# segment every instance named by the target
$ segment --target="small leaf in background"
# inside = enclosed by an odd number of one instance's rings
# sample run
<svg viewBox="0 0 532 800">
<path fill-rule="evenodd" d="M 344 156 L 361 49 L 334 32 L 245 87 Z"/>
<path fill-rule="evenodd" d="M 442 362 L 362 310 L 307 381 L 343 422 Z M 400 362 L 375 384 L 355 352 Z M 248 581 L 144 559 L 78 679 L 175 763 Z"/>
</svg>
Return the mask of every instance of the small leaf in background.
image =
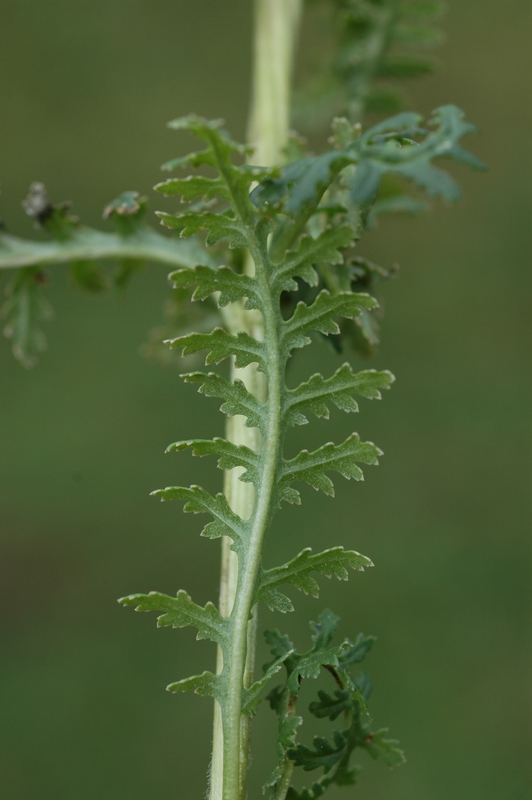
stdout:
<svg viewBox="0 0 532 800">
<path fill-rule="evenodd" d="M 69 272 L 74 283 L 80 288 L 92 292 L 100 292 L 104 290 L 108 287 L 108 282 L 104 273 L 101 267 L 97 262 L 85 260 L 83 261 L 75 261 L 70 265 Z"/>
<path fill-rule="evenodd" d="M 141 259 L 128 258 L 121 261 L 113 275 L 113 281 L 115 286 L 120 289 L 125 288 L 129 283 L 135 274 L 145 268 L 145 262 Z"/>
<path fill-rule="evenodd" d="M 132 191 L 125 191 L 106 206 L 103 213 L 103 217 L 105 220 L 109 219 L 113 221 L 118 232 L 124 236 L 129 236 L 137 232 L 144 219 L 147 205 L 147 199 L 140 196 L 138 192 Z"/>
<path fill-rule="evenodd" d="M 37 268 L 29 267 L 18 271 L 6 288 L 7 299 L 0 310 L 0 317 L 4 318 L 6 322 L 3 330 L 4 336 L 12 341 L 12 350 L 15 357 L 23 366 L 28 367 L 34 366 L 40 353 L 46 349 L 46 337 L 40 325 L 53 317 L 53 310 L 47 299 L 43 295 L 43 288 L 47 281 L 46 274 Z"/>
</svg>

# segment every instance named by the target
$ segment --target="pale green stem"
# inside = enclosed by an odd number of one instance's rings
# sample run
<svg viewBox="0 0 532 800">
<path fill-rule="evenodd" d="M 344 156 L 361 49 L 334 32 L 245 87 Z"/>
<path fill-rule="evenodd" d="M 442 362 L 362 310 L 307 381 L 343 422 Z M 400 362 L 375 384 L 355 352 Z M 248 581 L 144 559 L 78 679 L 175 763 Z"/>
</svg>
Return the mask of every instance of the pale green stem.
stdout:
<svg viewBox="0 0 532 800">
<path fill-rule="evenodd" d="M 89 260 L 116 260 L 131 259 L 159 263 L 169 266 L 193 268 L 198 262 L 205 263 L 205 259 L 212 260 L 202 247 L 196 241 L 173 238 L 159 233 L 147 227 L 127 236 L 102 232 L 81 226 L 70 238 L 64 241 L 51 241 L 43 242 L 27 241 L 8 235 L 0 235 L 0 269 L 14 269 L 29 266 L 40 266 Z"/>
<path fill-rule="evenodd" d="M 291 73 L 295 39 L 302 7 L 302 0 L 255 0 L 255 26 L 253 92 L 248 137 L 255 150 L 252 161 L 262 167 L 282 163 L 289 127 Z M 234 743 L 225 743 L 220 708 L 215 702 L 213 746 L 210 785 L 210 800 L 244 800 L 249 748 L 249 719 L 241 715 L 239 705 L 226 729 L 226 736 L 239 737 L 238 791 L 231 796 L 227 794 L 235 783 L 235 764 L 224 766 L 224 752 L 226 761 L 236 751 Z M 228 617 L 233 610 L 238 580 L 238 559 L 230 549 L 230 540 L 224 539 L 222 545 L 222 564 L 220 590 L 220 612 Z M 224 491 L 233 510 L 246 520 L 250 517 L 255 505 L 254 486 L 239 481 L 237 469 L 225 474 Z M 243 330 L 260 339 L 264 339 L 264 323 L 259 313 L 244 310 L 241 304 L 234 303 L 225 310 L 224 317 L 228 330 L 233 333 Z M 251 622 L 244 603 L 239 611 L 240 622 L 245 634 L 238 644 L 246 654 L 244 685 L 251 685 L 253 676 L 257 620 L 254 608 Z M 258 450 L 261 445 L 259 431 L 245 427 L 243 417 L 228 418 L 226 435 L 229 440 Z M 263 401 L 266 396 L 265 376 L 252 365 L 244 369 L 232 368 L 232 379 L 239 378 L 253 394 Z M 263 530 L 258 539 L 258 550 L 247 559 L 246 571 L 254 583 L 262 545 Z M 218 649 L 217 672 L 223 668 L 222 654 Z M 240 683 L 235 691 L 240 699 L 242 682 L 238 676 Z M 253 264 L 248 260 L 246 271 L 253 273 Z M 231 778 L 224 777 L 225 766 L 231 774 Z M 265 486 L 261 492 L 270 497 Z M 272 402 L 272 386 L 268 395 Z M 246 591 L 246 596 L 249 603 L 250 592 Z M 260 518 L 264 524 L 265 518 L 263 513 Z"/>
</svg>

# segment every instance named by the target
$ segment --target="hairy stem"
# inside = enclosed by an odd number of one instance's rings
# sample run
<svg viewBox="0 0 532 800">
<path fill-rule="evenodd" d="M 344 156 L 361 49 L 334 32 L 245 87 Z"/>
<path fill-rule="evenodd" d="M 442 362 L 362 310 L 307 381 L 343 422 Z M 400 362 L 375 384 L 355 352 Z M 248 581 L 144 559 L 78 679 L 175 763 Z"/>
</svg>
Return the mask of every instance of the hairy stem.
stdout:
<svg viewBox="0 0 532 800">
<path fill-rule="evenodd" d="M 149 228 L 144 228 L 129 236 L 102 232 L 88 228 L 81 228 L 65 241 L 34 242 L 22 240 L 12 236 L 0 234 L 0 269 L 14 269 L 29 266 L 47 266 L 52 264 L 69 263 L 78 261 L 135 259 L 158 263 L 177 268 L 182 267 L 193 268 L 198 262 L 205 263 L 206 253 L 196 242 L 163 235 Z"/>
<path fill-rule="evenodd" d="M 291 70 L 295 40 L 302 7 L 302 0 L 255 0 L 255 33 L 253 91 L 248 137 L 255 150 L 253 162 L 265 166 L 274 165 L 282 161 L 289 127 Z M 220 707 L 215 703 L 213 747 L 211 770 L 210 800 L 244 800 L 249 749 L 249 720 L 236 711 L 230 725 L 226 726 L 225 737 L 237 737 L 239 755 L 237 764 L 232 766 L 223 762 L 234 759 L 236 748 L 234 742 L 225 742 Z M 224 539 L 222 543 L 222 563 L 220 589 L 220 612 L 228 617 L 233 609 L 239 576 L 238 558 L 230 549 L 230 540 Z M 253 485 L 239 482 L 237 469 L 225 474 L 224 491 L 233 510 L 245 519 L 251 517 L 256 501 Z M 232 333 L 244 330 L 260 340 L 264 338 L 264 321 L 258 312 L 244 310 L 241 304 L 232 304 L 224 314 L 227 329 Z M 244 645 L 245 659 L 243 682 L 248 686 L 252 683 L 255 651 L 256 609 L 252 609 L 252 619 L 248 621 L 250 611 L 241 606 L 239 623 L 247 634 L 239 640 L 239 646 Z M 243 417 L 228 418 L 226 434 L 228 440 L 257 449 L 261 446 L 258 430 L 245 427 Z M 232 379 L 239 378 L 253 394 L 263 401 L 267 394 L 265 376 L 252 365 L 244 369 L 232 368 Z M 256 565 L 246 564 L 246 571 L 256 573 L 262 540 L 260 535 Z M 224 785 L 233 787 L 238 771 L 238 792 L 229 795 L 233 788 L 223 789 Z M 224 658 L 218 649 L 217 671 L 221 673 Z M 245 270 L 252 273 L 255 266 L 248 260 Z M 240 683 L 237 693 L 240 703 L 242 676 L 237 676 Z M 227 770 L 231 775 L 230 781 L 223 778 Z M 271 399 L 271 386 L 268 393 Z"/>
</svg>

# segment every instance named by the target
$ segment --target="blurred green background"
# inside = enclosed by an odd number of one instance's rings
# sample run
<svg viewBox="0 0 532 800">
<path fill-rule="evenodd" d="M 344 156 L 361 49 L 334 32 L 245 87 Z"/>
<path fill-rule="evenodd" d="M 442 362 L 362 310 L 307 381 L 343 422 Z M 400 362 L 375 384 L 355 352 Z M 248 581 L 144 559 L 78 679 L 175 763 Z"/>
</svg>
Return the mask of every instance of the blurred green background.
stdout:
<svg viewBox="0 0 532 800">
<path fill-rule="evenodd" d="M 270 566 L 308 545 L 319 548 L 341 543 L 371 556 L 377 567 L 343 584 L 324 582 L 320 601 L 297 597 L 297 613 L 287 620 L 263 612 L 262 622 L 294 633 L 301 648 L 308 644 L 306 622 L 327 605 L 342 615 L 342 633 L 373 632 L 379 640 L 366 666 L 374 681 L 373 711 L 377 725 L 388 724 L 407 750 L 408 764 L 396 771 L 368 763 L 357 788 L 330 795 L 378 800 L 524 800 L 532 796 L 530 710 L 530 551 L 526 495 L 529 482 L 529 272 L 525 254 L 530 245 L 530 3 L 526 0 L 451 0 L 439 74 L 409 86 L 410 106 L 424 113 L 443 103 L 456 102 L 483 131 L 466 143 L 491 166 L 486 176 L 457 170 L 465 196 L 458 207 L 439 207 L 415 220 L 388 221 L 366 239 L 360 253 L 386 265 L 400 261 L 400 277 L 382 288 L 386 309 L 382 348 L 370 366 L 393 369 L 398 381 L 381 404 L 362 402 L 355 429 L 386 451 L 379 470 L 367 469 L 364 485 L 338 481 L 336 501 L 305 491 L 303 506 L 277 516 L 265 557 Z M 138 356 L 147 330 L 159 322 L 166 289 L 165 268 L 151 267 L 135 279 L 125 296 L 89 297 L 76 290 L 57 267 L 49 293 L 57 318 L 48 326 L 49 350 L 35 370 L 26 373 L 12 358 L 6 340 L 0 346 L 0 620 L 2 640 L 0 671 L 0 793 L 8 800 L 141 800 L 203 797 L 210 745 L 211 703 L 203 698 L 165 694 L 165 684 L 212 666 L 215 650 L 188 631 L 155 630 L 154 618 L 119 608 L 114 599 L 132 591 L 187 589 L 199 603 L 217 596 L 218 546 L 198 537 L 200 522 L 148 497 L 150 489 L 183 482 L 219 488 L 222 476 L 210 465 L 162 453 L 174 439 L 222 433 L 223 420 L 216 405 L 182 384 L 177 373 Z M 0 215 L 15 234 L 34 235 L 19 205 L 31 180 L 43 180 L 56 200 L 73 199 L 75 211 L 89 224 L 98 224 L 104 204 L 126 188 L 147 192 L 159 178 L 158 166 L 190 144 L 164 128 L 165 121 L 190 111 L 225 118 L 234 134 L 243 137 L 249 95 L 251 2 L 206 0 L 3 0 L 1 7 Z M 274 760 L 271 713 L 264 704 L 255 725 L 250 799 L 260 798 L 260 784 Z M 298 433 L 298 441 L 307 446 L 347 435 L 354 421 L 339 413 Z M 297 373 L 330 369 L 335 358 L 324 344 L 300 359 Z"/>
</svg>

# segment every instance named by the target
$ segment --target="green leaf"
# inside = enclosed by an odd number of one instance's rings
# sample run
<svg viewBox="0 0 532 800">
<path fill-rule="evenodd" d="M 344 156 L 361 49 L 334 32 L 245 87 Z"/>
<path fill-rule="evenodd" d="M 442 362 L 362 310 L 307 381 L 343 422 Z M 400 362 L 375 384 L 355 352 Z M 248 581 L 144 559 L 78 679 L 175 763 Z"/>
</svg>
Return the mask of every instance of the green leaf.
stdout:
<svg viewBox="0 0 532 800">
<path fill-rule="evenodd" d="M 184 511 L 188 513 L 207 513 L 213 516 L 213 521 L 209 522 L 204 528 L 201 535 L 211 539 L 227 536 L 232 539 L 237 550 L 242 548 L 246 531 L 246 523 L 236 514 L 229 507 L 226 497 L 220 493 L 213 496 L 201 487 L 194 485 L 188 488 L 182 487 L 169 487 L 151 492 L 152 496 L 160 497 L 161 501 L 180 500 L 185 502 Z"/>
<path fill-rule="evenodd" d="M 181 195 L 184 201 L 190 201 L 200 197 L 207 200 L 215 198 L 222 198 L 230 201 L 230 193 L 227 187 L 220 178 L 213 179 L 200 176 L 189 176 L 184 179 L 170 179 L 158 184 L 153 188 L 166 196 Z"/>
<path fill-rule="evenodd" d="M 316 286 L 318 282 L 318 275 L 314 267 L 325 263 L 336 264 L 343 264 L 343 255 L 341 250 L 350 246 L 354 238 L 354 232 L 352 228 L 346 225 L 336 228 L 326 229 L 315 238 L 306 235 L 300 239 L 298 249 L 294 252 L 288 253 L 282 265 L 276 271 L 272 288 L 273 291 L 292 291 L 297 289 L 297 284 L 294 280 L 295 276 L 302 278 L 311 286 Z"/>
<path fill-rule="evenodd" d="M 197 639 L 207 639 L 217 643 L 223 647 L 227 644 L 228 628 L 228 621 L 222 617 L 214 605 L 209 601 L 204 608 L 195 604 L 184 590 L 180 590 L 175 598 L 155 591 L 148 594 L 135 594 L 121 598 L 117 601 L 125 606 L 135 606 L 135 611 L 161 611 L 165 612 L 157 618 L 157 626 L 179 628 L 190 626 L 197 627 Z"/>
<path fill-rule="evenodd" d="M 312 331 L 316 331 L 325 335 L 338 334 L 340 329 L 334 317 L 352 318 L 360 314 L 362 308 L 374 308 L 378 306 L 378 301 L 366 294 L 357 294 L 350 292 L 343 292 L 332 295 L 326 290 L 322 290 L 310 306 L 302 302 L 298 303 L 292 317 L 284 323 L 282 341 L 288 349 L 300 348 L 310 343 L 310 339 L 306 334 Z"/>
<path fill-rule="evenodd" d="M 275 659 L 284 658 L 294 651 L 294 646 L 293 644 L 287 635 L 282 634 L 277 630 L 266 630 L 264 634 L 266 642 L 270 647 L 270 651 Z"/>
<path fill-rule="evenodd" d="M 351 709 L 352 705 L 351 695 L 349 690 L 341 689 L 337 689 L 333 696 L 322 690 L 318 690 L 319 702 L 313 702 L 308 706 L 311 713 L 318 718 L 329 718 L 332 722 L 342 713 Z"/>
<path fill-rule="evenodd" d="M 376 732 L 370 734 L 364 738 L 360 744 L 375 759 L 382 760 L 387 766 L 392 767 L 398 766 L 406 761 L 403 751 L 398 746 L 397 740 L 387 738 L 388 729 L 381 729 Z"/>
<path fill-rule="evenodd" d="M 280 671 L 286 659 L 290 656 L 293 651 L 289 650 L 281 655 L 278 659 L 269 665 L 266 669 L 264 674 L 261 679 L 252 684 L 250 688 L 243 690 L 242 713 L 251 716 L 255 714 L 260 700 L 260 695 L 263 689 L 272 677 Z"/>
<path fill-rule="evenodd" d="M 350 647 L 343 652 L 340 659 L 340 669 L 345 671 L 354 664 L 362 662 L 372 648 L 376 638 L 372 636 L 365 636 L 364 634 L 360 633 L 354 643 L 350 643 Z"/>
<path fill-rule="evenodd" d="M 200 383 L 198 391 L 209 397 L 219 397 L 225 401 L 220 410 L 228 416 L 241 415 L 247 417 L 246 426 L 257 428 L 264 432 L 267 419 L 267 404 L 259 402 L 256 397 L 247 390 L 243 382 L 237 379 L 232 383 L 216 373 L 193 372 L 180 376 L 188 383 Z"/>
<path fill-rule="evenodd" d="M 179 452 L 188 449 L 192 450 L 192 456 L 219 455 L 218 467 L 223 470 L 228 470 L 238 467 L 244 467 L 245 471 L 239 478 L 244 482 L 252 482 L 257 486 L 260 480 L 260 461 L 258 453 L 243 445 L 237 445 L 222 438 L 216 437 L 211 440 L 194 439 L 181 441 L 170 444 L 164 452 Z"/>
<path fill-rule="evenodd" d="M 147 198 L 141 197 L 138 192 L 132 191 L 125 191 L 105 207 L 103 214 L 103 219 L 111 219 L 114 223 L 120 235 L 125 236 L 129 236 L 135 234 L 138 230 L 144 218 L 147 206 Z"/>
<path fill-rule="evenodd" d="M 188 691 L 193 691 L 197 694 L 203 696 L 209 696 L 218 699 L 221 697 L 220 677 L 208 671 L 205 671 L 200 675 L 193 676 L 173 683 L 167 686 L 167 691 L 174 693 L 180 693 Z"/>
<path fill-rule="evenodd" d="M 335 766 L 342 758 L 346 752 L 347 748 L 347 744 L 345 736 L 338 731 L 334 731 L 333 736 L 334 744 L 330 744 L 325 737 L 317 736 L 313 738 L 313 750 L 305 746 L 300 744 L 288 752 L 289 758 L 294 762 L 295 766 L 301 766 L 304 771 L 311 771 L 316 769 L 323 768 L 325 774 Z"/>
<path fill-rule="evenodd" d="M 426 57 L 419 57 L 403 55 L 397 55 L 393 56 L 389 56 L 382 62 L 378 71 L 379 77 L 404 79 L 414 78 L 430 74 L 434 71 L 435 67 L 434 61 Z"/>
<path fill-rule="evenodd" d="M 312 651 L 300 657 L 296 667 L 291 673 L 288 679 L 287 684 L 289 690 L 293 695 L 298 693 L 301 679 L 316 679 L 319 675 L 322 667 L 330 667 L 335 668 L 339 666 L 341 655 L 348 648 L 348 643 L 345 642 L 338 646 L 325 649 L 320 648 Z"/>
<path fill-rule="evenodd" d="M 292 162 L 283 168 L 280 177 L 263 181 L 253 191 L 251 197 L 254 203 L 259 206 L 263 203 L 275 204 L 283 200 L 286 211 L 293 215 L 316 204 L 339 172 L 348 164 L 353 162 L 353 156 L 348 150 L 342 151 L 335 150 L 327 152 L 317 156 L 311 156 Z"/>
<path fill-rule="evenodd" d="M 394 29 L 392 37 L 394 41 L 412 46 L 423 47 L 431 47 L 441 43 L 444 38 L 442 31 L 429 25 L 419 24 L 398 24 Z"/>
<path fill-rule="evenodd" d="M 257 363 L 260 371 L 267 373 L 266 363 L 264 356 L 264 345 L 253 338 L 248 334 L 243 332 L 233 335 L 220 328 L 216 328 L 211 332 L 206 334 L 200 333 L 191 333 L 165 342 L 172 348 L 182 348 L 184 356 L 193 354 L 205 349 L 210 351 L 205 360 L 205 364 L 218 363 L 234 355 L 236 367 L 244 367 L 252 363 Z"/>
<path fill-rule="evenodd" d="M 85 290 L 92 292 L 100 292 L 106 289 L 108 284 L 105 274 L 99 265 L 93 261 L 85 260 L 79 260 L 72 263 L 69 270 L 71 277 L 76 285 Z"/>
<path fill-rule="evenodd" d="M 157 216 L 161 219 L 161 224 L 169 228 L 179 230 L 181 237 L 186 238 L 204 230 L 207 231 L 206 245 L 214 245 L 226 238 L 229 239 L 229 248 L 235 248 L 245 246 L 247 242 L 246 234 L 231 212 L 217 214 L 212 212 L 192 213 L 186 213 L 175 215 L 164 212 L 156 211 Z"/>
<path fill-rule="evenodd" d="M 328 647 L 334 636 L 337 631 L 340 620 L 340 617 L 335 614 L 329 609 L 325 609 L 319 616 L 317 622 L 311 621 L 310 626 L 313 632 L 311 638 L 314 643 L 314 651 Z"/>
<path fill-rule="evenodd" d="M 287 564 L 262 572 L 257 593 L 257 601 L 262 600 L 271 610 L 292 611 L 293 607 L 290 600 L 277 591 L 276 587 L 285 584 L 291 584 L 299 590 L 316 598 L 319 597 L 319 585 L 310 573 L 314 570 L 328 578 L 333 576 L 340 580 L 348 580 L 348 569 L 363 571 L 365 567 L 373 566 L 371 560 L 355 551 L 347 551 L 340 547 L 335 547 L 314 555 L 311 548 L 306 548 Z"/>
<path fill-rule="evenodd" d="M 475 126 L 464 121 L 464 113 L 454 105 L 437 108 L 428 124 L 436 130 L 422 132 L 419 128 L 416 135 L 425 136 L 419 144 L 411 139 L 419 125 L 420 119 L 419 115 L 405 114 L 398 115 L 366 131 L 349 149 L 357 152 L 359 162 L 353 178 L 349 180 L 352 201 L 361 205 L 371 201 L 376 193 L 382 176 L 387 173 L 397 173 L 412 181 L 431 196 L 439 196 L 449 201 L 458 199 L 459 193 L 456 183 L 448 174 L 431 163 L 434 158 L 447 157 L 480 169 L 485 165 L 458 144 L 461 137 L 476 130 Z"/>
<path fill-rule="evenodd" d="M 35 365 L 38 355 L 46 349 L 46 337 L 41 327 L 42 323 L 49 321 L 53 316 L 53 311 L 51 306 L 43 295 L 42 290 L 47 280 L 43 272 L 37 268 L 30 267 L 18 271 L 6 287 L 6 301 L 0 309 L 0 316 L 6 320 L 5 326 L 3 330 L 4 336 L 12 341 L 12 350 L 15 357 L 22 365 L 28 368 Z"/>
<path fill-rule="evenodd" d="M 203 300 L 215 292 L 220 292 L 217 303 L 221 308 L 246 296 L 247 297 L 246 308 L 260 308 L 261 304 L 257 293 L 254 279 L 249 276 L 235 273 L 231 268 L 224 266 L 214 269 L 207 266 L 198 265 L 193 269 L 181 269 L 169 274 L 169 280 L 173 281 L 174 288 L 180 289 L 197 286 L 192 296 L 192 300 Z"/>
<path fill-rule="evenodd" d="M 372 442 L 361 442 L 358 434 L 354 433 L 340 445 L 329 443 L 310 453 L 306 450 L 301 451 L 294 459 L 284 461 L 281 482 L 290 484 L 295 481 L 305 481 L 316 490 L 320 489 L 330 496 L 334 496 L 334 489 L 332 481 L 324 472 L 329 471 L 334 471 L 338 472 L 348 479 L 363 480 L 363 472 L 357 464 L 378 465 L 378 456 L 383 454 Z"/>
<path fill-rule="evenodd" d="M 329 379 L 324 379 L 322 375 L 318 373 L 314 374 L 309 380 L 301 384 L 295 389 L 288 391 L 288 399 L 286 405 L 287 420 L 289 424 L 303 424 L 308 421 L 307 417 L 301 413 L 301 409 L 309 409 L 318 417 L 329 418 L 329 405 L 333 404 L 339 409 L 346 412 L 358 412 L 358 405 L 351 395 L 355 393 L 369 399 L 382 399 L 380 390 L 389 389 L 395 378 L 389 371 L 364 370 L 355 374 L 348 363 L 344 363 Z"/>
</svg>

